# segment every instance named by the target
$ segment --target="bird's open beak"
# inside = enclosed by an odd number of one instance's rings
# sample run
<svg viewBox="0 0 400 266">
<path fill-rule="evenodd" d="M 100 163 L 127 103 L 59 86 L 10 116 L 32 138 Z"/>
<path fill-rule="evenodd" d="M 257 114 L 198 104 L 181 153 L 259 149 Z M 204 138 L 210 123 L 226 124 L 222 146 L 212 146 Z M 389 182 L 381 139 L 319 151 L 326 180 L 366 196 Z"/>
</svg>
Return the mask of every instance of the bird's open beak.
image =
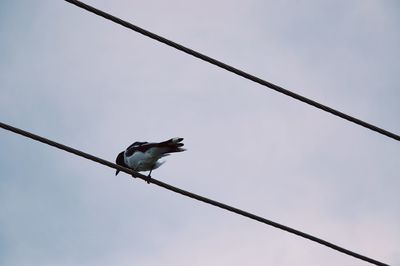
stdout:
<svg viewBox="0 0 400 266">
<path fill-rule="evenodd" d="M 115 175 L 119 175 L 118 174 L 120 171 L 121 170 L 116 170 L 116 171 Z"/>
</svg>

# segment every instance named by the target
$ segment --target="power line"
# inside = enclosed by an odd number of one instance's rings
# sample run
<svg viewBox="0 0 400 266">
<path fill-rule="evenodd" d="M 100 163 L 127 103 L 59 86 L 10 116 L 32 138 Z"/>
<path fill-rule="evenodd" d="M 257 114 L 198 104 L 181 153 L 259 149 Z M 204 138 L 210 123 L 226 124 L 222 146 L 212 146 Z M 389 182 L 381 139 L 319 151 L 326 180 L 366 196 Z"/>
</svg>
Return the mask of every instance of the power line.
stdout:
<svg viewBox="0 0 400 266">
<path fill-rule="evenodd" d="M 0 122 L 0 127 L 4 129 L 15 133 L 32 139 L 54 147 L 76 155 L 101 164 L 124 172 L 136 178 L 139 178 L 174 192 L 191 198 L 226 210 L 277 228 L 299 236 L 320 244 L 340 252 L 356 258 L 379 266 L 387 266 L 389 265 L 349 250 L 329 242 L 322 239 L 300 231 L 256 215 L 220 202 L 207 198 L 185 190 L 173 186 L 153 178 L 149 179 L 144 175 L 127 168 L 121 166 L 87 153 L 62 144 L 18 128 L 9 125 L 4 123 Z"/>
<path fill-rule="evenodd" d="M 130 23 L 103 11 L 100 10 L 79 1 L 73 0 L 64 0 L 77 6 L 102 17 L 121 25 L 167 45 L 205 61 L 257 83 L 305 103 L 354 123 L 391 138 L 400 141 L 400 136 L 386 130 L 349 115 L 325 105 L 283 88 L 279 86 L 257 77 L 241 70 L 198 52 L 151 32 Z"/>
</svg>

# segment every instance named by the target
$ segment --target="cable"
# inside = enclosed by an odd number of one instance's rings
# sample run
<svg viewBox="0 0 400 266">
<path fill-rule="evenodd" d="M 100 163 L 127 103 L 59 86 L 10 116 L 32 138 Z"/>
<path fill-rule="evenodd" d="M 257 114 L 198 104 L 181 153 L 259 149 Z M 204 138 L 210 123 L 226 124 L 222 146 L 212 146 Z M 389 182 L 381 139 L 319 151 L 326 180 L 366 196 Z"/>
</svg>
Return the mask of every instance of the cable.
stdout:
<svg viewBox="0 0 400 266">
<path fill-rule="evenodd" d="M 153 178 L 150 179 L 144 175 L 129 169 L 84 152 L 48 139 L 9 125 L 0 122 L 0 127 L 4 129 L 15 133 L 32 139 L 54 147 L 76 155 L 115 169 L 119 170 L 133 176 L 133 177 L 142 179 L 166 189 L 191 198 L 226 210 L 249 218 L 299 236 L 328 247 L 337 251 L 378 266 L 389 266 L 387 264 L 354 252 L 331 243 L 322 239 L 300 231 L 278 223 L 272 221 L 262 217 L 228 205 L 193 193 L 173 186 Z"/>
<path fill-rule="evenodd" d="M 86 10 L 137 32 L 186 53 L 236 74 L 254 82 L 255 82 L 305 103 L 354 123 L 391 138 L 400 141 L 400 136 L 354 117 L 322 104 L 274 84 L 257 77 L 210 57 L 193 50 L 156 34 L 134 25 L 128 22 L 79 1 L 73 0 L 64 0 Z"/>
</svg>

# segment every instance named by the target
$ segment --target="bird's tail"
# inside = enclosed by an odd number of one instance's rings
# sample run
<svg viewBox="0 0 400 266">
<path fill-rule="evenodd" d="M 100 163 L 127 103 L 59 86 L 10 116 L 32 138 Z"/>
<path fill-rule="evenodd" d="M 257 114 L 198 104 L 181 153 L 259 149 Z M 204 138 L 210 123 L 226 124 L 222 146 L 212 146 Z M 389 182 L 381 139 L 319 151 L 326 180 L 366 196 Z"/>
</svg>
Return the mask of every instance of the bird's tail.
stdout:
<svg viewBox="0 0 400 266">
<path fill-rule="evenodd" d="M 185 146 L 183 142 L 182 144 L 183 138 L 172 138 L 172 139 L 159 143 L 160 146 L 163 147 L 167 148 L 168 152 L 167 150 L 168 153 L 177 152 L 181 152 L 187 150 L 181 147 Z"/>
</svg>

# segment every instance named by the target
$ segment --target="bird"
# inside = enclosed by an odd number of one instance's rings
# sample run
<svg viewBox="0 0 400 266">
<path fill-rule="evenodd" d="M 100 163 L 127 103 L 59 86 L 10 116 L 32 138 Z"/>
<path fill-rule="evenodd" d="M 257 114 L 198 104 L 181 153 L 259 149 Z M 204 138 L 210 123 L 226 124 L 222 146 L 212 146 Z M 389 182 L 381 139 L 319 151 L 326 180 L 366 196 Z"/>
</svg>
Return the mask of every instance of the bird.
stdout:
<svg viewBox="0 0 400 266">
<path fill-rule="evenodd" d="M 175 153 L 187 150 L 181 147 L 185 145 L 182 142 L 184 138 L 177 137 L 161 142 L 151 142 L 153 143 L 139 141 L 135 142 L 125 149 L 126 150 L 119 153 L 116 159 L 116 164 L 133 170 L 139 172 L 145 171 L 149 171 L 147 183 L 150 183 L 151 176 L 151 172 L 161 166 L 166 161 L 158 161 L 162 158 L 170 155 L 170 153 Z M 120 170 L 116 170 L 115 176 L 120 172 Z"/>
</svg>

